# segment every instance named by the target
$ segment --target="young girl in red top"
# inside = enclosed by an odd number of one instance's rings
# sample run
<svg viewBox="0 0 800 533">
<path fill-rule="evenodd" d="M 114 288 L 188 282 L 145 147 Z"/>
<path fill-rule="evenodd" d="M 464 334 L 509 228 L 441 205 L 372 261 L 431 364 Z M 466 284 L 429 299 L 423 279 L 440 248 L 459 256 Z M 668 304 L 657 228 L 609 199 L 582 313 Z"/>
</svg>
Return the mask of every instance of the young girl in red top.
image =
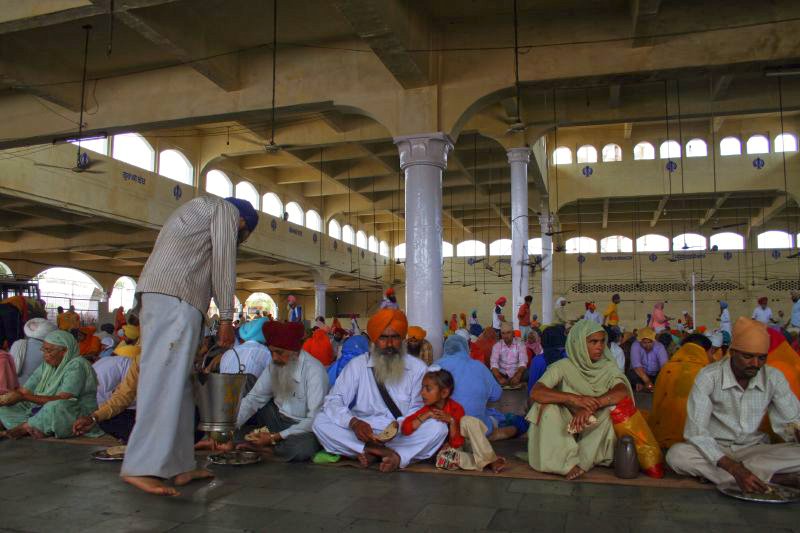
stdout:
<svg viewBox="0 0 800 533">
<path fill-rule="evenodd" d="M 438 453 L 436 462 L 437 467 L 450 469 L 481 470 L 489 464 L 495 473 L 501 472 L 507 461 L 502 457 L 496 456 L 486 436 L 487 429 L 484 423 L 479 419 L 465 415 L 463 407 L 451 398 L 455 383 L 452 375 L 448 370 L 433 368 L 425 374 L 422 383 L 421 394 L 425 407 L 406 417 L 402 423 L 401 430 L 404 435 L 409 435 L 428 420 L 432 419 L 448 424 L 449 428 L 448 441 Z"/>
</svg>

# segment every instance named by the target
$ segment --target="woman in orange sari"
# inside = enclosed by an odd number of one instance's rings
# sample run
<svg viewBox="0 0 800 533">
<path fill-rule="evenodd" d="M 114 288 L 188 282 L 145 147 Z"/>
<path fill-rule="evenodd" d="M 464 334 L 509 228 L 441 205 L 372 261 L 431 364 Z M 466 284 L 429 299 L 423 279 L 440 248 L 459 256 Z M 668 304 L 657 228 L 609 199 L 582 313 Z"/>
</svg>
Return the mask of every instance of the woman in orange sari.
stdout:
<svg viewBox="0 0 800 533">
<path fill-rule="evenodd" d="M 100 338 L 94 335 L 96 328 L 93 326 L 86 326 L 78 329 L 77 339 L 78 341 L 79 355 L 92 361 L 96 359 L 102 349 Z"/>
<path fill-rule="evenodd" d="M 127 324 L 126 318 L 124 313 L 124 309 L 121 305 L 115 312 L 114 331 L 116 334 L 121 328 Z"/>
<path fill-rule="evenodd" d="M 471 358 L 475 359 L 489 366 L 489 363 L 493 346 L 497 343 L 497 337 L 493 328 L 485 328 L 476 341 L 470 344 L 470 354 Z"/>
</svg>

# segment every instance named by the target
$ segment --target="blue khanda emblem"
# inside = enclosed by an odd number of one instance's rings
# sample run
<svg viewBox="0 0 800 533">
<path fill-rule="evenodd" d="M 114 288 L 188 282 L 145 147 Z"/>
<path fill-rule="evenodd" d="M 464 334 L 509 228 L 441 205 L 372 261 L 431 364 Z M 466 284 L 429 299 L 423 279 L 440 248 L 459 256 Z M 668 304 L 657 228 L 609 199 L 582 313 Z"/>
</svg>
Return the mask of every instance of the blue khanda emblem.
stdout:
<svg viewBox="0 0 800 533">
<path fill-rule="evenodd" d="M 781 257 L 781 253 L 780 250 L 779 250 L 775 249 L 777 250 L 772 250 L 771 255 L 773 258 L 774 259 L 778 259 Z"/>
<path fill-rule="evenodd" d="M 338 242 L 335 240 L 333 240 L 333 246 L 334 250 L 337 250 L 338 248 Z"/>
<path fill-rule="evenodd" d="M 723 258 L 727 261 L 731 260 L 733 257 L 733 256 L 732 252 L 728 251 L 727 251 L 723 254 Z"/>
<path fill-rule="evenodd" d="M 277 227 L 277 221 L 273 218 L 271 221 L 270 226 L 273 232 L 276 231 Z"/>
<path fill-rule="evenodd" d="M 582 172 L 583 175 L 588 178 L 589 177 L 593 174 L 593 170 L 592 167 L 587 165 L 588 166 L 583 167 Z"/>
<path fill-rule="evenodd" d="M 652 262 L 658 261 L 657 260 L 657 256 L 655 253 L 651 253 L 649 256 L 649 260 Z"/>
<path fill-rule="evenodd" d="M 90 161 L 89 156 L 87 152 L 81 152 L 79 156 L 78 155 L 77 165 L 79 168 L 84 169 L 88 168 Z"/>
<path fill-rule="evenodd" d="M 182 195 L 182 190 L 180 186 L 176 184 L 172 191 L 174 197 L 176 201 L 181 199 Z"/>
<path fill-rule="evenodd" d="M 586 258 L 583 254 L 579 254 L 577 258 L 577 261 L 582 264 L 583 263 L 585 262 Z"/>
<path fill-rule="evenodd" d="M 675 161 L 669 160 L 666 165 L 666 170 L 670 173 L 674 173 L 677 169 L 677 164 Z"/>
<path fill-rule="evenodd" d="M 760 170 L 764 168 L 765 164 L 765 162 L 762 158 L 758 157 L 754 160 L 753 161 L 753 165 L 756 169 Z"/>
<path fill-rule="evenodd" d="M 312 241 L 315 243 L 319 242 L 318 241 L 318 237 L 316 233 L 313 233 L 312 236 Z"/>
</svg>

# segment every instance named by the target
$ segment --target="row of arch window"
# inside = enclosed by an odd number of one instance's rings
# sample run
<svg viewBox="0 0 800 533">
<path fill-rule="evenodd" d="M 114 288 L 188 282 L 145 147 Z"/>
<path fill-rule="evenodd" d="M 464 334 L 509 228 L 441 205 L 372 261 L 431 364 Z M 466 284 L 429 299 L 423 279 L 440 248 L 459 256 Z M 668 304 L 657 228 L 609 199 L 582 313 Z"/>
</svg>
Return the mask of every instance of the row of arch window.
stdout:
<svg viewBox="0 0 800 533">
<path fill-rule="evenodd" d="M 135 133 L 113 135 L 111 143 L 111 157 L 118 160 L 152 172 L 156 172 L 156 151 L 144 137 Z M 160 175 L 190 186 L 194 184 L 194 168 L 187 158 L 179 151 L 174 149 L 165 149 L 158 154 L 158 167 L 157 171 Z M 105 155 L 109 155 L 109 138 L 80 141 L 80 147 Z"/>
<path fill-rule="evenodd" d="M 636 252 L 657 252 L 706 250 L 710 247 L 716 246 L 718 250 L 745 250 L 745 238 L 741 235 L 730 232 L 722 232 L 710 236 L 708 240 L 703 235 L 688 233 L 674 237 L 671 243 L 668 237 L 656 234 L 649 234 L 638 237 L 635 242 Z M 487 256 L 487 247 L 485 243 L 475 240 L 466 240 L 454 246 L 446 241 L 442 243 L 443 258 L 456 257 Z M 762 249 L 771 249 L 792 248 L 795 241 L 800 242 L 800 233 L 796 237 L 796 241 L 791 234 L 781 231 L 767 231 L 757 235 L 757 248 Z M 603 238 L 599 242 L 599 253 L 632 253 L 634 249 L 634 240 L 624 236 L 616 235 Z M 568 239 L 565 243 L 566 254 L 598 253 L 598 241 L 589 237 L 581 236 Z M 512 256 L 512 239 L 500 239 L 489 243 L 488 256 Z M 533 238 L 528 241 L 528 255 L 542 255 L 542 238 Z M 394 248 L 394 257 L 398 259 L 406 259 L 406 244 L 402 243 Z"/>
<path fill-rule="evenodd" d="M 770 152 L 770 140 L 764 135 L 758 134 L 750 136 L 745 144 L 746 154 L 764 154 Z M 789 133 L 784 133 L 776 136 L 773 142 L 773 152 L 777 153 L 786 152 L 796 152 L 798 148 L 797 136 Z M 738 137 L 728 136 L 720 140 L 720 156 L 742 155 L 742 143 Z M 706 142 L 698 137 L 686 142 L 686 157 L 705 157 L 709 154 Z M 660 159 L 681 158 L 681 144 L 674 140 L 668 140 L 661 143 L 659 147 L 659 155 Z M 650 143 L 645 141 L 637 144 L 633 150 L 634 160 L 655 160 L 655 147 Z M 598 153 L 595 147 L 591 145 L 583 145 L 578 148 L 576 152 L 577 163 L 596 163 L 598 159 Z M 622 161 L 622 150 L 619 145 L 611 143 L 604 146 L 601 151 L 601 162 L 611 162 Z M 555 165 L 572 164 L 573 160 L 573 153 L 571 149 L 565 146 L 560 146 L 553 151 L 553 161 Z"/>
</svg>

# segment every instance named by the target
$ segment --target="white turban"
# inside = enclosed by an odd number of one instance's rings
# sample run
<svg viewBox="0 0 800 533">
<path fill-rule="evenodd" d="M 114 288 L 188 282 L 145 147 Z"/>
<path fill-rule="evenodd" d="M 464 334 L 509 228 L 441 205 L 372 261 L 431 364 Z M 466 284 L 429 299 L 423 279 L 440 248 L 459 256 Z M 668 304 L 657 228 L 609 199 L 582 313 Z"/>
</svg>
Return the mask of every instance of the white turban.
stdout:
<svg viewBox="0 0 800 533">
<path fill-rule="evenodd" d="M 46 336 L 51 332 L 57 329 L 56 325 L 43 318 L 33 318 L 28 320 L 24 326 L 24 332 L 26 337 L 32 338 L 43 341 Z"/>
</svg>

